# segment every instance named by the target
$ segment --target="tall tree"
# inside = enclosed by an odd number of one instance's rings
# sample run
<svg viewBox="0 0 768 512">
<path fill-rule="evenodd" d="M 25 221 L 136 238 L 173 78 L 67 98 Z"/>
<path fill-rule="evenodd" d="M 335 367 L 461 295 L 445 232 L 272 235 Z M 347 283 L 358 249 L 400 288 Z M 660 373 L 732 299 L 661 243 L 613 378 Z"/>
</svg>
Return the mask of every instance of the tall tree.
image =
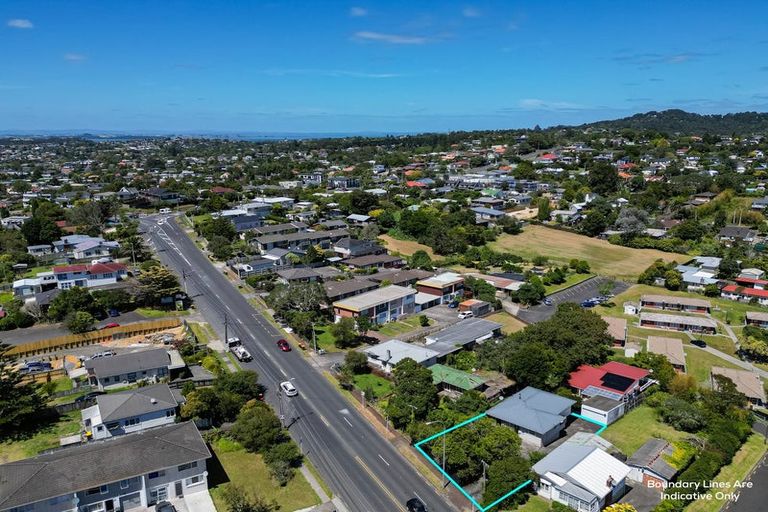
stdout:
<svg viewBox="0 0 768 512">
<path fill-rule="evenodd" d="M 38 392 L 37 385 L 32 382 L 23 383 L 22 376 L 15 368 L 15 359 L 7 354 L 11 347 L 7 344 L 0 342 L 0 440 L 14 433 L 22 431 L 32 419 L 39 419 L 41 412 L 45 410 L 45 403 L 43 397 Z"/>
</svg>

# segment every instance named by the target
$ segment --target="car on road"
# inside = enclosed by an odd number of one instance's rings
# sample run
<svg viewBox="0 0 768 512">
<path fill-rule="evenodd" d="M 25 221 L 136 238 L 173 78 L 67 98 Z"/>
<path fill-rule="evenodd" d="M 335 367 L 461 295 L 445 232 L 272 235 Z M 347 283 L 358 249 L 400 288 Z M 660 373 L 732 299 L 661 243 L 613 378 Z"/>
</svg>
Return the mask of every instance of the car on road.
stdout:
<svg viewBox="0 0 768 512">
<path fill-rule="evenodd" d="M 174 506 L 174 505 L 166 501 L 163 501 L 156 504 L 155 509 L 156 512 L 176 512 L 177 509 Z"/>
<path fill-rule="evenodd" d="M 238 345 L 238 346 L 231 347 L 231 351 L 239 361 L 244 362 L 250 361 L 253 359 L 250 353 L 243 347 Z"/>
<path fill-rule="evenodd" d="M 455 302 L 450 302 L 448 305 L 448 307 L 454 309 L 458 307 L 458 302 L 457 302 L 453 301 Z"/>
<path fill-rule="evenodd" d="M 692 341 L 691 339 L 691 344 L 701 348 L 705 348 L 707 347 L 707 343 L 704 340 L 700 339 L 693 339 Z"/>
<path fill-rule="evenodd" d="M 553 303 L 551 299 L 550 298 L 546 298 L 543 300 L 543 304 L 547 306 L 551 306 Z"/>
<path fill-rule="evenodd" d="M 471 311 L 465 311 L 458 314 L 458 319 L 462 319 L 474 317 L 474 313 Z"/>
<path fill-rule="evenodd" d="M 277 341 L 277 345 L 281 351 L 286 352 L 290 352 L 291 348 L 288 342 L 284 339 L 281 339 Z"/>
<path fill-rule="evenodd" d="M 110 322 L 112 323 L 105 324 L 105 325 L 100 328 L 102 329 L 106 329 L 118 327 L 120 326 L 120 324 L 115 322 Z"/>
<path fill-rule="evenodd" d="M 298 391 L 290 381 L 280 382 L 280 387 L 282 391 L 286 396 L 290 397 L 298 395 Z"/>
<path fill-rule="evenodd" d="M 428 511 L 424 503 L 418 498 L 412 498 L 406 502 L 406 507 L 408 512 L 428 512 Z"/>
</svg>

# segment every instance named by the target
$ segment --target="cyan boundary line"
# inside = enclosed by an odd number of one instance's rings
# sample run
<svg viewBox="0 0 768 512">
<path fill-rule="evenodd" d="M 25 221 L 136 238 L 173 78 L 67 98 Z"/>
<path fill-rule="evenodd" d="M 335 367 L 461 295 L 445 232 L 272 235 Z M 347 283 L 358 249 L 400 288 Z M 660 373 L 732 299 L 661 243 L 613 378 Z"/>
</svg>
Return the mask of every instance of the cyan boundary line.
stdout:
<svg viewBox="0 0 768 512">
<path fill-rule="evenodd" d="M 485 507 L 483 507 L 460 485 L 431 457 L 421 448 L 421 445 L 438 438 L 448 433 L 480 419 L 486 416 L 486 413 L 482 413 L 418 442 L 414 446 L 443 476 L 467 498 L 473 506 L 477 508 L 480 512 L 486 512 L 529 485 L 533 483 L 530 479 L 522 483 L 504 495 Z M 571 412 L 572 416 L 597 425 L 601 427 L 594 435 L 600 435 L 609 425 L 576 413 Z"/>
<path fill-rule="evenodd" d="M 438 438 L 452 431 L 462 427 L 468 424 L 478 420 L 486 416 L 486 413 L 482 413 L 478 415 L 456 425 L 431 436 L 417 443 L 415 446 L 419 446 L 434 439 Z"/>
<path fill-rule="evenodd" d="M 439 470 L 441 474 L 447 478 L 449 482 L 461 492 L 470 502 L 474 506 L 484 512 L 483 507 L 469 494 L 465 491 L 463 487 L 459 484 L 446 472 L 442 469 L 440 465 L 425 452 L 421 447 L 419 442 L 415 447 L 431 464 Z"/>
<path fill-rule="evenodd" d="M 584 416 L 580 414 L 571 412 L 571 415 L 578 418 L 583 420 L 597 425 L 601 427 L 595 434 L 595 435 L 599 435 L 606 429 L 608 425 L 604 423 L 598 421 Z"/>
</svg>

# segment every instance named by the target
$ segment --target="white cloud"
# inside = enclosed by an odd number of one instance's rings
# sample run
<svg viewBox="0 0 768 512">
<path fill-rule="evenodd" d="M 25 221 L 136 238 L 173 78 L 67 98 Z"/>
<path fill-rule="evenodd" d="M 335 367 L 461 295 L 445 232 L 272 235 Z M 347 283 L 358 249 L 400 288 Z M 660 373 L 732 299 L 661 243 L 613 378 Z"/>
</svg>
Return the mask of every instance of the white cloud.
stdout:
<svg viewBox="0 0 768 512">
<path fill-rule="evenodd" d="M 21 29 L 30 29 L 35 28 L 33 24 L 30 20 L 26 19 L 11 19 L 7 21 L 7 26 L 12 28 Z"/>
<path fill-rule="evenodd" d="M 361 40 L 383 42 L 392 44 L 415 45 L 423 44 L 428 41 L 426 37 L 420 36 L 409 36 L 367 31 L 360 31 L 355 33 L 355 38 Z"/>
<path fill-rule="evenodd" d="M 476 8 L 471 6 L 466 6 L 462 11 L 462 15 L 467 18 L 477 18 L 481 16 L 481 12 L 477 9 Z"/>
<path fill-rule="evenodd" d="M 86 60 L 87 58 L 85 55 L 76 53 L 67 53 L 62 57 L 66 60 L 72 62 L 78 62 Z"/>
<path fill-rule="evenodd" d="M 368 15 L 368 13 L 367 9 L 360 7 L 352 7 L 349 12 L 350 17 L 364 17 Z"/>
</svg>

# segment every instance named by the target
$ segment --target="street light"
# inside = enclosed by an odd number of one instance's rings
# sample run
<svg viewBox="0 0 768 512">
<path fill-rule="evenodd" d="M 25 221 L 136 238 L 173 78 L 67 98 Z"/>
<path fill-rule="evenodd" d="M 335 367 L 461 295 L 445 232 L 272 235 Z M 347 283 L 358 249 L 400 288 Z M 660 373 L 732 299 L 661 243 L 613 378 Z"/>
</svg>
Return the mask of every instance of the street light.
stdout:
<svg viewBox="0 0 768 512">
<path fill-rule="evenodd" d="M 445 471 L 446 459 L 446 440 L 447 434 L 442 434 L 442 457 L 443 487 L 446 487 L 448 482 Z M 443 420 L 434 420 L 436 421 L 427 422 L 426 425 L 441 424 L 444 428 L 447 423 Z"/>
</svg>

